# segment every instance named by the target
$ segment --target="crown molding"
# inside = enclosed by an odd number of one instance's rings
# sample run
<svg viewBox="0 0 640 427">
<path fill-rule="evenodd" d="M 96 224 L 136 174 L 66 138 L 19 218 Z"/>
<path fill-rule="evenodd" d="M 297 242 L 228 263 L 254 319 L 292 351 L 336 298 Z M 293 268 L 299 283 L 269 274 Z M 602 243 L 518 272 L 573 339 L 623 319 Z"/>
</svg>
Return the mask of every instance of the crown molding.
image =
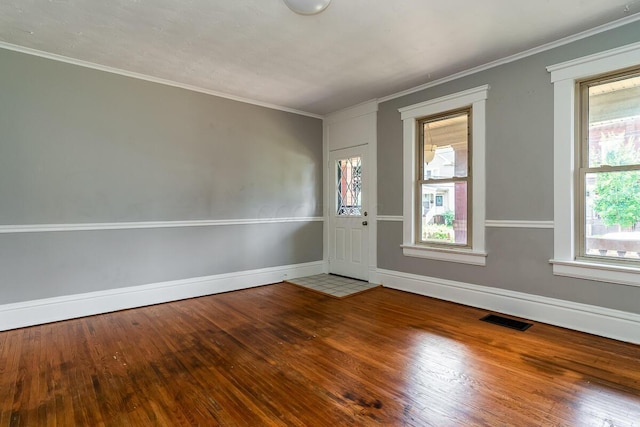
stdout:
<svg viewBox="0 0 640 427">
<path fill-rule="evenodd" d="M 379 103 L 385 102 L 429 88 L 433 87 L 505 64 L 513 62 L 546 51 L 601 33 L 607 31 L 623 26 L 640 20 L 640 12 L 620 19 L 558 40 L 512 55 L 475 67 L 408 89 L 377 99 Z"/>
<path fill-rule="evenodd" d="M 200 87 L 179 82 L 130 71 L 56 54 L 35 49 L 0 41 L 0 48 L 7 50 L 26 54 L 78 66 L 146 81 L 159 84 L 183 89 L 253 105 L 319 119 L 324 119 L 324 116 L 308 112 L 242 97 Z"/>
</svg>

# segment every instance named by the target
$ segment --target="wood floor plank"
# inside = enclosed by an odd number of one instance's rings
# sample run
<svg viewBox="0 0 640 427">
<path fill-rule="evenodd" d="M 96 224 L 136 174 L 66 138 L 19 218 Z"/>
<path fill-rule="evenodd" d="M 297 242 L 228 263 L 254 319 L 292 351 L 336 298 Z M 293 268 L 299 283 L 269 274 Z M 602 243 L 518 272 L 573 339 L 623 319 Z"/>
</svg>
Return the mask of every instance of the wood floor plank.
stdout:
<svg viewBox="0 0 640 427">
<path fill-rule="evenodd" d="M 0 333 L 0 426 L 169 426 L 372 426 L 381 425 L 414 426 L 503 425 L 536 426 L 640 426 L 640 346 L 633 345 L 538 323 L 524 333 L 479 321 L 486 311 L 383 288 L 340 300 L 284 283 Z"/>
<path fill-rule="evenodd" d="M 14 416 L 13 405 L 8 403 L 13 401 L 15 396 L 18 392 L 16 388 L 18 384 L 18 378 L 19 370 L 16 368 L 19 364 L 22 353 L 23 341 L 18 335 L 24 333 L 23 331 L 10 331 L 0 334 L 0 340 L 3 344 L 1 353 L 2 353 L 3 366 L 2 373 L 0 377 L 0 402 L 3 402 L 3 409 L 0 413 L 0 425 L 10 425 Z"/>
</svg>

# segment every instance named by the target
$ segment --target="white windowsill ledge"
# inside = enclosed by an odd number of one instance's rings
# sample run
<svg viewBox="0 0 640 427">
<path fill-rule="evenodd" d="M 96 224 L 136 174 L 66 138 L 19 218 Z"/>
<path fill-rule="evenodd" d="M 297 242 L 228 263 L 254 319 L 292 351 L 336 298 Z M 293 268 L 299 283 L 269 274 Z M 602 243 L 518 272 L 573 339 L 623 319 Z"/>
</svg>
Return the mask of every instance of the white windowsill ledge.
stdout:
<svg viewBox="0 0 640 427">
<path fill-rule="evenodd" d="M 487 254 L 486 252 L 479 252 L 466 249 L 458 249 L 438 248 L 413 245 L 401 245 L 404 255 L 413 257 L 424 258 L 442 261 L 454 262 L 474 265 L 485 266 Z"/>
<path fill-rule="evenodd" d="M 604 264 L 582 261 L 552 259 L 549 261 L 553 266 L 553 274 L 556 275 L 597 281 L 613 283 L 630 286 L 640 286 L 640 268 L 615 265 L 611 264 Z"/>
</svg>

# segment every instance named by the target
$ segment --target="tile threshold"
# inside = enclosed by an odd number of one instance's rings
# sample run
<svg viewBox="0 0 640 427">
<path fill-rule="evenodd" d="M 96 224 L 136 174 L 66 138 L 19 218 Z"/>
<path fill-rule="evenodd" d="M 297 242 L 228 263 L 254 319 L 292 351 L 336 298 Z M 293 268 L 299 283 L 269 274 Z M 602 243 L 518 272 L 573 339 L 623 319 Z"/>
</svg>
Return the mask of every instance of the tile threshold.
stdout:
<svg viewBox="0 0 640 427">
<path fill-rule="evenodd" d="M 382 286 L 355 279 L 335 275 L 321 274 L 322 275 L 309 276 L 295 279 L 285 280 L 285 282 L 305 289 L 314 292 L 337 299 L 343 299 L 363 293 Z"/>
</svg>

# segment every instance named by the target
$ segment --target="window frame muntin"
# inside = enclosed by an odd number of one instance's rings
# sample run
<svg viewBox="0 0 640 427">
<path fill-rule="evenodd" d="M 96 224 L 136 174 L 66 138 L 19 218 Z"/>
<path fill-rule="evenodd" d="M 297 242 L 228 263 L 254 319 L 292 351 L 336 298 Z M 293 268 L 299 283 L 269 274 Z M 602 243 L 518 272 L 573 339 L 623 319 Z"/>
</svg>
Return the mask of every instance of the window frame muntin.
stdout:
<svg viewBox="0 0 640 427">
<path fill-rule="evenodd" d="M 471 249 L 473 245 L 473 208 L 472 204 L 473 192 L 472 173 L 473 149 L 472 132 L 473 104 L 421 117 L 415 118 L 416 134 L 416 173 L 414 197 L 415 210 L 414 215 L 414 243 L 421 246 L 438 249 L 456 248 L 461 249 Z M 467 240 L 465 244 L 440 242 L 433 240 L 422 240 L 421 236 L 422 200 L 422 184 L 436 183 L 464 182 L 468 185 L 466 190 L 467 206 Z M 424 123 L 433 122 L 459 116 L 466 112 L 467 119 L 467 173 L 465 177 L 454 177 L 438 179 L 424 179 Z"/>
</svg>

